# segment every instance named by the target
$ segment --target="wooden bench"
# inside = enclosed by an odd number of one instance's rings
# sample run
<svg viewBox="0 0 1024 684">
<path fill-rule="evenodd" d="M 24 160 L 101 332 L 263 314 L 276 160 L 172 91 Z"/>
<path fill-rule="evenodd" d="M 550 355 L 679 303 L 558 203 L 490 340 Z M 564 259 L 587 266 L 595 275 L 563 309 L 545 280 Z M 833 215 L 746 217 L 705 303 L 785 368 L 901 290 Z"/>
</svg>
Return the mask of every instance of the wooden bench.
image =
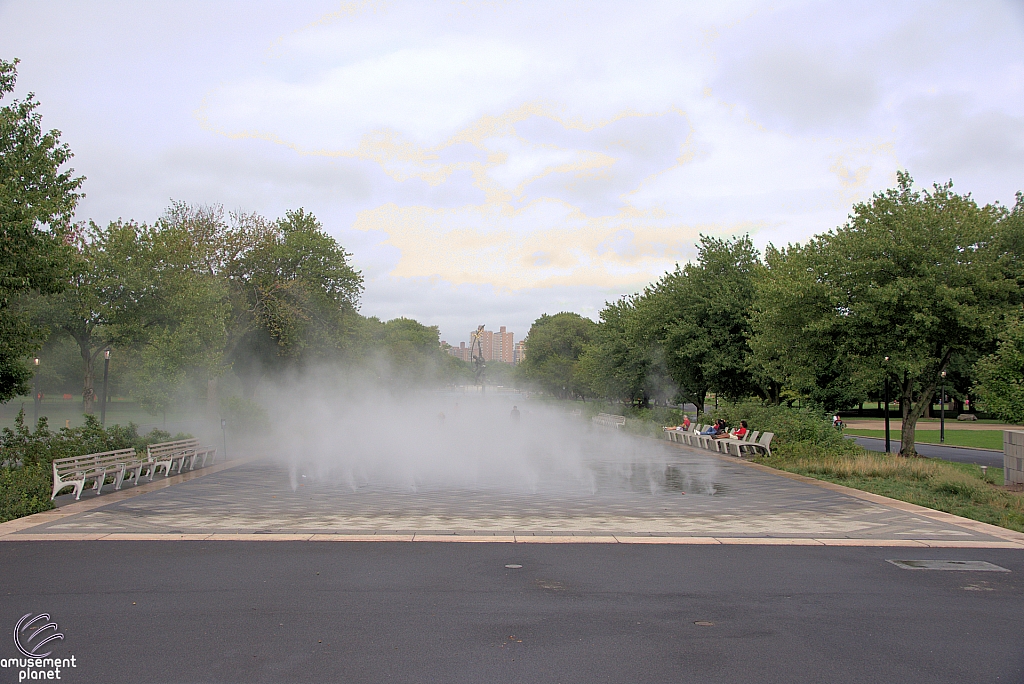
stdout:
<svg viewBox="0 0 1024 684">
<path fill-rule="evenodd" d="M 139 460 L 134 448 L 123 449 L 52 460 L 54 482 L 51 500 L 63 489 L 73 485 L 76 501 L 80 497 L 87 481 L 92 480 L 98 495 L 102 492 L 102 487 L 107 477 L 112 475 L 114 479 L 115 489 L 119 489 L 123 480 L 127 463 Z"/>
<path fill-rule="evenodd" d="M 622 428 L 626 422 L 625 416 L 602 413 L 600 413 L 591 419 L 593 423 L 609 427 Z"/>
<path fill-rule="evenodd" d="M 195 469 L 198 458 L 202 458 L 203 467 L 205 467 L 208 457 L 214 463 L 216 456 L 216 449 L 211 447 L 200 447 L 197 439 L 192 438 L 162 443 L 152 444 L 147 447 L 148 460 L 151 464 L 150 471 L 150 479 L 152 480 L 158 469 L 162 467 L 166 475 L 170 475 L 171 470 L 177 462 L 177 472 L 181 472 L 187 462 L 190 469 Z"/>
</svg>

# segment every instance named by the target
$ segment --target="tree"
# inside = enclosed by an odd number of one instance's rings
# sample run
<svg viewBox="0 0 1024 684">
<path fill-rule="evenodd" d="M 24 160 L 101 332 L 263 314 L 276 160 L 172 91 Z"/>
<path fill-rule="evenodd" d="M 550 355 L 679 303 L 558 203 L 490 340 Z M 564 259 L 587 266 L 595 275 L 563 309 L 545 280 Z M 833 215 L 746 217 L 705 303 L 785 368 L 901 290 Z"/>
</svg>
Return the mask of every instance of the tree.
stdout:
<svg viewBox="0 0 1024 684">
<path fill-rule="evenodd" d="M 1000 222 L 1006 210 L 991 206 L 979 207 L 970 197 L 954 194 L 951 184 L 935 185 L 932 191 L 916 192 L 909 174 L 899 172 L 897 187 L 874 195 L 869 202 L 856 204 L 846 225 L 775 254 L 769 261 L 768 280 L 779 284 L 761 299 L 757 336 L 781 336 L 775 346 L 790 345 L 791 355 L 774 355 L 787 378 L 800 378 L 808 368 L 823 369 L 834 363 L 857 382 L 880 386 L 886 373 L 896 382 L 896 394 L 904 408 L 900 454 L 914 456 L 915 425 L 931 402 L 941 374 L 955 356 L 970 356 L 991 347 L 1006 317 L 1020 297 L 1019 274 L 1003 252 Z M 774 329 L 772 321 L 784 324 Z"/>
<path fill-rule="evenodd" d="M 412 319 L 402 317 L 385 322 L 373 317 L 365 320 L 365 325 L 370 328 L 368 338 L 369 346 L 374 352 L 372 359 L 377 367 L 379 377 L 387 378 L 392 384 L 403 387 L 435 382 L 457 373 L 456 368 L 459 361 L 442 350 L 439 342 L 440 334 L 437 326 L 426 326 Z"/>
<path fill-rule="evenodd" d="M 624 297 L 613 302 L 607 302 L 600 314 L 600 322 L 590 335 L 590 343 L 585 346 L 578 363 L 578 375 L 582 384 L 591 394 L 628 402 L 638 401 L 643 403 L 647 394 L 647 380 L 650 358 L 636 343 L 637 334 L 634 297 Z M 533 351 L 531 346 L 526 349 L 526 360 Z"/>
<path fill-rule="evenodd" d="M 62 169 L 72 156 L 70 148 L 60 141 L 60 131 L 43 132 L 40 115 L 35 111 L 39 104 L 31 93 L 22 101 L 15 100 L 0 109 L 0 402 L 27 391 L 31 372 L 24 363 L 25 357 L 41 347 L 45 331 L 32 324 L 29 312 L 17 309 L 17 299 L 33 290 L 45 294 L 59 292 L 64 284 L 71 254 L 66 242 L 84 178 L 73 176 L 73 169 Z M 16 81 L 18 59 L 11 62 L 0 60 L 0 99 L 13 92 Z"/>
<path fill-rule="evenodd" d="M 529 331 L 527 353 L 519 371 L 524 380 L 538 385 L 547 391 L 559 397 L 584 396 L 586 392 L 585 386 L 578 372 L 577 363 L 596 326 L 594 322 L 575 313 L 564 312 L 551 316 L 545 314 L 536 320 Z"/>
<path fill-rule="evenodd" d="M 1001 420 L 1017 424 L 1024 423 L 1024 317 L 1018 316 L 1000 336 L 998 348 L 996 352 L 979 360 L 975 367 L 976 381 L 974 391 L 984 410 Z"/>
<path fill-rule="evenodd" d="M 102 352 L 114 346 L 133 355 L 137 393 L 145 406 L 154 412 L 165 411 L 186 377 L 197 373 L 206 376 L 220 367 L 229 305 L 223 280 L 207 271 L 202 246 L 186 228 L 161 222 L 154 226 L 118 221 L 103 227 L 93 224 L 76 239 L 71 278 L 63 292 L 48 297 L 39 305 L 41 320 L 72 338 L 79 348 L 83 374 L 83 411 L 91 414 L 95 408 L 94 365 Z"/>
<path fill-rule="evenodd" d="M 322 360 L 342 358 L 357 346 L 361 318 L 357 313 L 359 297 L 363 291 L 362 275 L 349 264 L 350 255 L 326 232 L 312 214 L 300 210 L 287 212 L 285 217 L 268 226 L 258 226 L 246 234 L 251 241 L 223 266 L 230 285 L 233 310 L 233 342 L 228 356 L 249 397 L 253 395 L 260 380 L 266 373 Z"/>
<path fill-rule="evenodd" d="M 834 307 L 827 293 L 814 279 L 806 277 L 812 269 L 806 253 L 799 249 L 777 249 L 770 245 L 765 252 L 766 271 L 756 280 L 755 296 L 751 314 L 751 336 L 749 342 L 752 352 L 752 370 L 765 390 L 766 396 L 774 403 L 799 398 L 813 402 L 829 412 L 836 412 L 855 405 L 868 395 L 875 380 L 870 374 L 865 378 L 856 375 L 849 358 L 841 348 L 842 339 L 827 334 L 815 335 L 806 333 L 815 328 L 815 321 L 830 318 Z"/>
<path fill-rule="evenodd" d="M 753 297 L 755 279 L 761 267 L 759 256 L 748 235 L 729 240 L 701 235 L 696 261 L 665 275 L 659 282 L 648 288 L 638 302 L 637 309 L 646 320 L 642 327 L 650 331 L 664 352 L 666 370 L 676 385 L 678 397 L 703 409 L 707 393 L 712 390 L 730 399 L 737 399 L 754 393 L 759 389 L 751 377 L 748 338 L 750 334 L 749 312 Z"/>
</svg>

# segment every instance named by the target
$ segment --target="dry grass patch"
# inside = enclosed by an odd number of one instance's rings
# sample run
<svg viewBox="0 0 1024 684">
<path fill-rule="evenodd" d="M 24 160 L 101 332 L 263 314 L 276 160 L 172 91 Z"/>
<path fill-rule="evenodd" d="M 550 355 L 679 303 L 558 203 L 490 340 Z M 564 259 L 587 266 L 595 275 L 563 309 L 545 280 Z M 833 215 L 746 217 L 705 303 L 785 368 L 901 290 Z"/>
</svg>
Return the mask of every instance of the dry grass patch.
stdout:
<svg viewBox="0 0 1024 684">
<path fill-rule="evenodd" d="M 806 444 L 793 444 L 770 457 L 757 460 L 761 463 L 784 470 L 836 483 L 1014 530 L 1024 532 L 1024 497 L 1002 488 L 1002 470 L 990 468 L 984 476 L 978 466 L 924 458 L 904 458 L 897 455 L 847 449 L 840 453 Z"/>
</svg>

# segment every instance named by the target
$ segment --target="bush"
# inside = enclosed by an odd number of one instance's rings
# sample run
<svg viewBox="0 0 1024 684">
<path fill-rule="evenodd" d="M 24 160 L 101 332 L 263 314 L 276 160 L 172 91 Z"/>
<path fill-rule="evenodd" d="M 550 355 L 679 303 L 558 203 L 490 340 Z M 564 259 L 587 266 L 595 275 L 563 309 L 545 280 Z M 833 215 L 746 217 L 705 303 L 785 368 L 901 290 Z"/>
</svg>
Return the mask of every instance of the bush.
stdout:
<svg viewBox="0 0 1024 684">
<path fill-rule="evenodd" d="M 55 506 L 50 499 L 52 488 L 52 474 L 48 465 L 38 463 L 13 469 L 0 469 L 0 522 L 18 518 L 51 509 Z"/>
<path fill-rule="evenodd" d="M 227 423 L 227 428 L 234 434 L 243 434 L 256 435 L 265 434 L 269 429 L 269 418 L 265 409 L 259 404 L 253 401 L 238 397 L 231 397 L 223 400 L 221 404 L 222 413 Z"/>
<path fill-rule="evenodd" d="M 707 421 L 721 418 L 731 427 L 739 426 L 741 420 L 746 420 L 750 429 L 774 433 L 771 450 L 789 454 L 798 451 L 819 451 L 832 454 L 853 454 L 863 451 L 850 440 L 844 439 L 841 432 L 832 426 L 831 417 L 822 411 L 811 408 L 795 408 L 778 405 L 765 405 L 754 400 L 732 404 L 724 404 L 714 411 Z"/>
<path fill-rule="evenodd" d="M 33 432 L 25 423 L 24 409 L 16 417 L 14 428 L 4 428 L 0 433 L 0 522 L 51 509 L 52 476 L 51 463 L 54 459 L 120 449 L 133 448 L 141 452 L 148 444 L 171 440 L 170 433 L 156 429 L 143 437 L 138 434 L 137 426 L 131 423 L 126 426 L 115 425 L 105 429 L 94 416 L 86 416 L 85 426 L 73 428 L 62 428 L 55 433 L 49 430 L 46 418 L 40 418 Z M 190 437 L 183 434 L 175 437 L 182 439 Z"/>
</svg>

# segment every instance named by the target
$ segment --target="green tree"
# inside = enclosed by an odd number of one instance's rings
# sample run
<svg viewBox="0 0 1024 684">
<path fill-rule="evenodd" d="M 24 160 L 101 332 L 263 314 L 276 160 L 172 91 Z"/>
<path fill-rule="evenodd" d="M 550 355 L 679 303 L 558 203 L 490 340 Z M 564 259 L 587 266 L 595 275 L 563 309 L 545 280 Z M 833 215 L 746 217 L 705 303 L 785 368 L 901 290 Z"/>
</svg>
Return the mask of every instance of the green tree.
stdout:
<svg viewBox="0 0 1024 684">
<path fill-rule="evenodd" d="M 931 192 L 915 192 L 910 175 L 900 172 L 897 187 L 872 196 L 871 201 L 855 205 L 847 225 L 777 253 L 769 259 L 768 281 L 776 281 L 769 295 L 760 298 L 756 336 L 778 336 L 772 358 L 784 371 L 782 381 L 806 377 L 807 369 L 840 368 L 857 382 L 880 387 L 885 373 L 895 381 L 896 395 L 904 408 L 900 454 L 913 456 L 916 423 L 930 404 L 942 372 L 955 356 L 970 356 L 988 348 L 1020 294 L 1017 267 L 1009 265 L 1002 250 L 1000 223 L 1007 212 L 996 206 L 979 207 L 969 196 L 956 195 L 949 184 L 935 186 Z"/>
<path fill-rule="evenodd" d="M 372 316 L 364 324 L 370 328 L 368 350 L 374 351 L 370 356 L 377 368 L 378 376 L 386 378 L 393 384 L 404 387 L 434 383 L 447 380 L 455 371 L 457 361 L 441 349 L 439 327 L 424 325 L 415 320 L 401 317 L 383 323 Z"/>
<path fill-rule="evenodd" d="M 60 291 L 64 285 L 71 254 L 65 242 L 68 235 L 84 177 L 73 177 L 73 169 L 63 167 L 73 157 L 69 147 L 60 141 L 60 131 L 44 132 L 34 96 L 30 93 L 23 101 L 16 100 L 0 108 L 0 402 L 27 391 L 31 372 L 24 362 L 25 357 L 41 347 L 45 332 L 31 323 L 31 313 L 16 306 L 22 296 L 32 291 L 48 294 Z M 12 62 L 0 60 L 0 99 L 13 92 L 17 76 L 17 59 Z"/>
<path fill-rule="evenodd" d="M 677 384 L 680 397 L 702 408 L 709 389 L 734 401 L 759 390 L 751 375 L 748 339 L 750 334 L 749 311 L 753 300 L 754 284 L 761 266 L 759 256 L 748 235 L 727 240 L 701 235 L 696 261 L 667 274 L 644 294 L 653 312 L 648 317 L 657 328 L 657 338 L 664 348 L 668 372 Z"/>
<path fill-rule="evenodd" d="M 809 254 L 799 248 L 777 249 L 770 245 L 765 252 L 765 274 L 756 280 L 755 297 L 751 315 L 752 371 L 773 403 L 800 398 L 811 402 L 830 412 L 846 409 L 862 401 L 878 381 L 876 375 L 859 373 L 844 349 L 842 338 L 827 334 L 807 334 L 817 330 L 818 321 L 829 320 L 835 310 L 829 292 L 807 274 L 814 271 Z"/>
<path fill-rule="evenodd" d="M 535 384 L 558 397 L 585 396 L 586 386 L 578 371 L 577 365 L 584 348 L 589 341 L 596 327 L 594 322 L 575 313 L 563 312 L 552 316 L 544 314 L 533 323 L 527 337 L 526 357 L 521 365 L 520 375 L 527 382 Z"/>
<path fill-rule="evenodd" d="M 232 294 L 234 334 L 229 357 L 250 398 L 261 378 L 268 373 L 321 360 L 338 359 L 352 353 L 358 345 L 361 318 L 358 314 L 358 301 L 363 289 L 362 275 L 349 264 L 350 255 L 325 231 L 313 214 L 300 210 L 287 212 L 285 217 L 270 225 L 248 230 L 246 240 L 252 240 L 224 266 Z"/>
<path fill-rule="evenodd" d="M 77 238 L 71 278 L 63 292 L 44 299 L 39 306 L 42 321 L 72 338 L 78 347 L 82 363 L 84 412 L 93 413 L 95 398 L 95 365 L 104 350 L 116 347 L 133 358 L 136 396 L 153 412 L 165 411 L 187 377 L 218 372 L 222 355 L 229 304 L 223 279 L 207 272 L 202 244 L 185 228 L 161 222 L 154 226 L 118 221 L 103 227 L 93 224 Z"/>
<path fill-rule="evenodd" d="M 979 360 L 975 367 L 976 382 L 974 388 L 974 392 L 985 411 L 991 413 L 998 419 L 1017 424 L 1024 423 L 1024 318 L 1018 316 L 1000 336 L 998 348 L 996 352 Z"/>
</svg>

